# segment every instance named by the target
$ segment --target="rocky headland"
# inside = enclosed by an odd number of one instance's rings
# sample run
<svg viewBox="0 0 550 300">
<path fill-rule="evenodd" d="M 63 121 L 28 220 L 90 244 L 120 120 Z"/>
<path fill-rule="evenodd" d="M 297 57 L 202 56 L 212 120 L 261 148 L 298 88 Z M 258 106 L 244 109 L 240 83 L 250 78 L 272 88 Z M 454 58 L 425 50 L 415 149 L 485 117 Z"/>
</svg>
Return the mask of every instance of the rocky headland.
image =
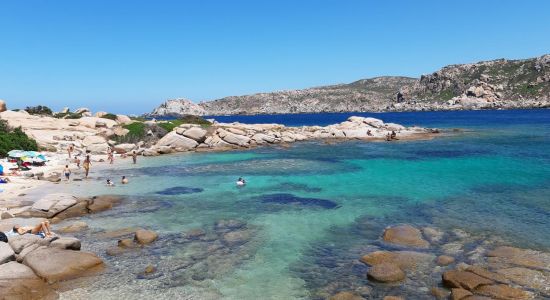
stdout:
<svg viewBox="0 0 550 300">
<path fill-rule="evenodd" d="M 438 129 L 430 129 L 418 127 L 407 127 L 373 118 L 351 117 L 342 123 L 325 126 L 312 126 L 290 127 L 278 124 L 257 124 L 223 123 L 214 122 L 207 125 L 182 123 L 168 131 L 154 133 L 155 128 L 170 121 L 142 120 L 132 120 L 126 116 L 119 114 L 115 120 L 94 116 L 86 116 L 76 119 L 61 119 L 48 116 L 32 115 L 24 111 L 9 111 L 0 112 L 0 118 L 7 121 L 10 127 L 20 127 L 44 149 L 59 153 L 65 153 L 68 146 L 74 145 L 76 153 L 106 154 L 109 148 L 113 148 L 116 153 L 123 154 L 135 151 L 138 155 L 151 156 L 176 152 L 195 151 L 217 151 L 247 148 L 263 145 L 289 143 L 301 141 L 326 139 L 345 140 L 353 139 L 370 140 L 384 140 L 387 134 L 394 131 L 399 139 L 429 138 L 438 133 Z M 145 134 L 142 141 L 128 142 L 123 138 L 130 134 L 129 124 L 139 125 L 144 128 Z"/>
<path fill-rule="evenodd" d="M 489 109 L 550 108 L 550 55 L 544 55 L 540 57 L 520 60 L 511 60 L 501 59 L 467 64 L 449 65 L 433 73 L 416 78 L 388 76 L 364 79 L 351 83 L 317 87 L 299 90 L 282 91 L 239 96 L 232 96 L 210 101 L 205 101 L 197 104 L 187 99 L 175 99 L 166 101 L 148 115 L 153 117 L 166 116 L 177 116 L 190 114 L 211 116 L 244 114 L 248 115 L 337 112 L 425 111 L 456 110 Z"/>
</svg>

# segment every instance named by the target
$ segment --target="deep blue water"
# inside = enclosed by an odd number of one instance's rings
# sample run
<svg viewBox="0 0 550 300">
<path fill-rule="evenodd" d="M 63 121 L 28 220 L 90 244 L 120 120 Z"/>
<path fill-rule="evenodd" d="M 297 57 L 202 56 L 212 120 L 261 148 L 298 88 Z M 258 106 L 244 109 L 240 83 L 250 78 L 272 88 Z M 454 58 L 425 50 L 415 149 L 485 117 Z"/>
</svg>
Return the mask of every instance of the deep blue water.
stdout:
<svg viewBox="0 0 550 300">
<path fill-rule="evenodd" d="M 291 126 L 308 126 L 315 125 L 324 126 L 341 122 L 352 116 L 372 117 L 381 119 L 385 122 L 390 122 L 410 126 L 416 125 L 425 127 L 433 126 L 450 128 L 455 127 L 467 127 L 476 126 L 491 127 L 495 125 L 499 127 L 516 126 L 522 124 L 544 124 L 547 126 L 550 122 L 550 110 L 546 109 L 535 109 L 531 110 L 494 110 L 460 111 L 410 112 L 360 113 L 362 112 L 342 113 L 304 114 L 253 115 L 209 116 L 204 118 L 213 118 L 219 122 L 238 122 L 250 124 L 259 123 L 276 123 Z"/>
</svg>

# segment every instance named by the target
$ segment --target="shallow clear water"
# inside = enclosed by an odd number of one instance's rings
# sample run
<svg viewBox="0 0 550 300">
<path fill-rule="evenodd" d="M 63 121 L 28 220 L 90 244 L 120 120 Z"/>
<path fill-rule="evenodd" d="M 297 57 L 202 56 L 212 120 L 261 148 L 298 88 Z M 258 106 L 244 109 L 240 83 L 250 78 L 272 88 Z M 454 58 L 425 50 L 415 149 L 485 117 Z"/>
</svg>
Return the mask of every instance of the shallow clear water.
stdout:
<svg viewBox="0 0 550 300">
<path fill-rule="evenodd" d="M 128 200 L 113 210 L 84 219 L 92 229 L 81 235 L 85 242 L 84 248 L 98 252 L 104 257 L 109 267 L 105 274 L 85 284 L 89 287 L 66 293 L 67 298 L 85 295 L 107 298 L 130 298 L 137 295 L 165 298 L 286 299 L 323 297 L 322 290 L 334 291 L 359 285 L 369 286 L 380 293 L 394 291 L 423 300 L 422 288 L 413 286 L 409 291 L 368 282 L 365 267 L 354 262 L 367 250 L 381 248 L 379 237 L 386 226 L 399 223 L 434 226 L 446 230 L 460 228 L 470 233 L 501 238 L 504 243 L 546 250 L 550 249 L 550 110 L 518 111 L 392 114 L 391 121 L 447 128 L 464 128 L 468 130 L 428 141 L 366 143 L 357 141 L 329 144 L 318 142 L 295 143 L 291 148 L 268 147 L 236 152 L 180 154 L 140 160 L 138 165 L 115 171 L 105 171 L 100 178 L 127 175 L 132 182 L 128 185 L 108 189 L 98 181 L 87 181 L 77 185 L 60 185 L 62 189 L 78 194 L 116 193 L 130 196 Z M 100 232 L 132 226 L 147 227 L 160 233 L 161 238 L 154 246 L 129 254 L 111 257 L 105 254 L 106 249 L 116 244 L 116 240 L 97 238 Z M 242 244 L 210 252 L 211 247 L 220 246 L 224 232 L 213 228 L 216 221 L 234 219 L 245 223 L 246 237 Z M 208 237 L 203 241 L 189 242 L 181 234 L 196 228 L 205 229 Z M 139 272 L 150 262 L 160 269 L 154 277 L 140 276 Z M 237 188 L 234 183 L 240 175 L 249 182 L 245 188 Z M 187 193 L 170 195 L 174 187 L 199 188 L 203 190 L 180 190 Z M 266 200 L 271 194 L 280 194 L 281 204 Z"/>
</svg>

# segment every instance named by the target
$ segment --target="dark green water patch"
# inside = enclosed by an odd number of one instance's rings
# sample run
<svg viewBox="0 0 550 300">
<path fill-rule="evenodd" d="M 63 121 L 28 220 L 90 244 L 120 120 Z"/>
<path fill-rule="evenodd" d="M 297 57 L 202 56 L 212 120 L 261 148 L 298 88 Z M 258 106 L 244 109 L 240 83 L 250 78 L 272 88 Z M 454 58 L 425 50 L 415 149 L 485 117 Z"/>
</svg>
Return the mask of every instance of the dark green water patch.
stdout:
<svg viewBox="0 0 550 300">
<path fill-rule="evenodd" d="M 199 193 L 203 191 L 205 189 L 200 188 L 186 187 L 171 187 L 173 188 L 168 188 L 161 191 L 156 192 L 156 194 L 165 195 L 177 195 L 186 194 Z"/>
<path fill-rule="evenodd" d="M 315 198 L 311 198 L 299 197 L 291 194 L 285 193 L 280 193 L 276 194 L 269 194 L 258 197 L 259 200 L 264 203 L 278 204 L 287 205 L 310 206 L 323 208 L 328 209 L 334 209 L 339 207 L 338 203 L 334 202 L 330 200 Z"/>
</svg>

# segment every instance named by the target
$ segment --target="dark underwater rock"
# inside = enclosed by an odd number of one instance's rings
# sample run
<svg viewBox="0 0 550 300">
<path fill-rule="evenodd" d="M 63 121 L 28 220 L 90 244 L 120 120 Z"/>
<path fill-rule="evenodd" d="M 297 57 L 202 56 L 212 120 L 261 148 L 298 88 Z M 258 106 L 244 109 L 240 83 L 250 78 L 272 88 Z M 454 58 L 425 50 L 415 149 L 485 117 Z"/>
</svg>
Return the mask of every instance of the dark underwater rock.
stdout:
<svg viewBox="0 0 550 300">
<path fill-rule="evenodd" d="M 315 198 L 305 198 L 286 193 L 279 193 L 277 194 L 273 194 L 263 195 L 258 198 L 264 203 L 287 204 L 295 204 L 305 206 L 315 206 L 328 209 L 338 208 L 339 206 L 338 204 L 330 200 Z"/>
<path fill-rule="evenodd" d="M 164 190 L 156 192 L 156 194 L 165 195 L 175 195 L 184 194 L 199 193 L 203 191 L 203 189 L 202 188 L 184 187 L 171 187 L 173 188 L 168 188 Z"/>
</svg>

